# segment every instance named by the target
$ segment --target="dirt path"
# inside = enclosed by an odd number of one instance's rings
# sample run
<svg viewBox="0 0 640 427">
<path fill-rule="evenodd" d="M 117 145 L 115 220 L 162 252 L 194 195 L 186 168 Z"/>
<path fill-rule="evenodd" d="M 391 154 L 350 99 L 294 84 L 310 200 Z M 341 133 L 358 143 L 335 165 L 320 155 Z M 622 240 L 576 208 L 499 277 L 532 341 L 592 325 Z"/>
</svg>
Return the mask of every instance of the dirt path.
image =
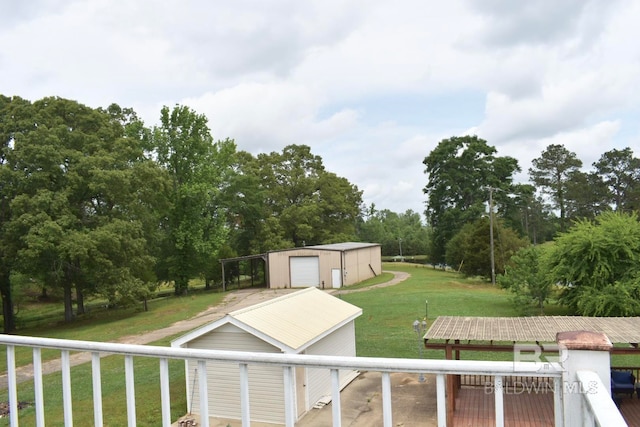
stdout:
<svg viewBox="0 0 640 427">
<path fill-rule="evenodd" d="M 221 303 L 211 307 L 191 318 L 177 322 L 167 327 L 137 335 L 121 337 L 115 343 L 136 344 L 147 344 L 184 332 L 188 331 L 221 318 L 233 311 L 263 302 L 288 293 L 294 292 L 300 289 L 275 289 L 253 288 L 235 291 L 228 294 Z M 394 285 L 407 279 L 411 275 L 403 272 L 390 272 L 394 274 L 394 278 L 387 282 L 369 287 L 350 290 L 346 289 L 332 289 L 326 291 L 334 295 L 365 291 L 371 289 Z M 33 380 L 33 366 L 30 364 L 16 368 L 17 383 Z M 42 371 L 44 375 L 62 370 L 60 358 L 42 363 Z M 70 359 L 71 366 L 76 366 L 91 361 L 91 354 L 86 352 L 71 354 Z M 0 377 L 0 389 L 7 389 L 7 374 L 3 373 Z"/>
</svg>

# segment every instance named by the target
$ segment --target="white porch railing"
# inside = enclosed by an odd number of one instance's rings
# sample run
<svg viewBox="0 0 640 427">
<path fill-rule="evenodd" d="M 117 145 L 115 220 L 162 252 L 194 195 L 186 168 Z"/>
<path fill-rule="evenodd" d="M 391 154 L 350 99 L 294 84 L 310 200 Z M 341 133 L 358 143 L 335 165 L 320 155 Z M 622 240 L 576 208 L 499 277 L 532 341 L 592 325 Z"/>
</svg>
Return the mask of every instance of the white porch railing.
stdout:
<svg viewBox="0 0 640 427">
<path fill-rule="evenodd" d="M 610 392 L 601 381 L 599 376 L 594 371 L 578 371 L 576 374 L 580 387 L 581 395 L 583 396 L 585 409 L 585 426 L 617 427 L 626 426 L 627 424 L 620 413 L 610 396 Z"/>
<path fill-rule="evenodd" d="M 93 407 L 95 426 L 103 426 L 100 360 L 100 354 L 124 354 L 128 426 L 136 426 L 136 407 L 134 387 L 134 357 L 158 358 L 159 362 L 162 416 L 162 426 L 171 426 L 168 359 L 198 360 L 198 375 L 200 398 L 200 414 L 208 414 L 206 361 L 230 361 L 238 363 L 240 370 L 240 386 L 242 426 L 249 426 L 249 392 L 247 366 L 255 364 L 283 366 L 285 382 L 285 422 L 287 427 L 293 427 L 295 423 L 294 384 L 294 368 L 299 366 L 330 369 L 332 379 L 332 418 L 334 427 L 341 427 L 341 414 L 338 372 L 343 369 L 377 372 L 382 373 L 383 423 L 385 427 L 392 427 L 392 407 L 390 374 L 394 372 L 415 373 L 430 373 L 436 375 L 438 426 L 447 426 L 447 417 L 445 393 L 445 375 L 450 374 L 490 375 L 494 377 L 495 417 L 497 427 L 504 425 L 502 378 L 506 376 L 533 376 L 554 378 L 555 387 L 554 400 L 555 426 L 563 426 L 563 403 L 562 370 L 559 365 L 547 364 L 542 372 L 538 363 L 524 362 L 503 362 L 347 357 L 296 355 L 191 349 L 52 339 L 6 335 L 0 335 L 0 344 L 7 345 L 7 368 L 11 426 L 18 426 L 19 421 L 15 361 L 15 346 L 33 347 L 33 372 L 35 395 L 36 426 L 45 426 L 45 410 L 43 402 L 43 380 L 41 354 L 41 348 L 59 349 L 61 353 L 61 366 L 63 386 L 63 407 L 65 426 L 73 426 L 69 355 L 71 351 L 88 352 L 92 354 Z M 600 400 L 612 402 L 610 398 L 601 394 L 585 395 L 593 418 L 597 420 L 601 409 Z M 200 422 L 203 427 L 209 426 L 208 416 L 202 416 Z M 585 381 L 592 381 L 589 376 Z"/>
</svg>

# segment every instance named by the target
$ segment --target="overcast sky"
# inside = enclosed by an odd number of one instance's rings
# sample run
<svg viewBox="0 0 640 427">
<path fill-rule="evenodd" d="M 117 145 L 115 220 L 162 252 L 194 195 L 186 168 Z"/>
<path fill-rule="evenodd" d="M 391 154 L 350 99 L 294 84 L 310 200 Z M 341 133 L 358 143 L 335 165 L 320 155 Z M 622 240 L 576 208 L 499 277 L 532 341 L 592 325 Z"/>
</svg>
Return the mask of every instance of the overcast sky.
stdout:
<svg viewBox="0 0 640 427">
<path fill-rule="evenodd" d="M 268 0 L 163 1 L 155 0 L 4 0 L 0 1 L 0 93 L 36 100 L 49 95 L 70 98 L 92 107 L 105 107 L 113 103 L 136 110 L 148 126 L 156 125 L 162 105 L 184 104 L 207 116 L 214 139 L 234 138 L 239 149 L 254 153 L 277 151 L 290 144 L 308 144 L 329 170 L 359 186 L 366 204 L 398 212 L 424 212 L 426 178 L 422 161 L 441 139 L 474 133 L 498 149 L 498 155 L 517 157 L 523 172 L 516 178 L 526 182 L 531 161 L 550 144 L 563 144 L 589 166 L 608 149 L 630 147 L 640 157 L 640 2 L 632 0 L 563 0 L 559 1 L 471 0 L 440 1 L 410 0 Z"/>
</svg>

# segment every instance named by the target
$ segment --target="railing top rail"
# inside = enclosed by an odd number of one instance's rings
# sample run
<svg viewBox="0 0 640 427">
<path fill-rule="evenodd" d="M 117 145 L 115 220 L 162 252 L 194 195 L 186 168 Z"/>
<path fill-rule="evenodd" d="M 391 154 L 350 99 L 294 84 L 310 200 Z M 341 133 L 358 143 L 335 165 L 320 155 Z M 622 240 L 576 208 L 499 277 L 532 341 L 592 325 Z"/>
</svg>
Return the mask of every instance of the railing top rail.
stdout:
<svg viewBox="0 0 640 427">
<path fill-rule="evenodd" d="M 576 375 L 584 389 L 583 397 L 588 405 L 598 426 L 618 427 L 627 426 L 627 424 L 616 406 L 597 373 L 590 371 L 577 371 Z"/>
<path fill-rule="evenodd" d="M 84 352 L 92 352 L 133 355 L 137 356 L 176 359 L 190 359 L 220 361 L 231 361 L 239 363 L 285 365 L 298 365 L 316 367 L 394 372 L 457 374 L 516 375 L 546 377 L 560 377 L 562 373 L 561 365 L 553 363 L 513 362 L 503 361 L 442 360 L 329 356 L 247 352 L 166 347 L 156 346 L 57 339 L 0 334 L 0 345 L 26 346 Z"/>
</svg>

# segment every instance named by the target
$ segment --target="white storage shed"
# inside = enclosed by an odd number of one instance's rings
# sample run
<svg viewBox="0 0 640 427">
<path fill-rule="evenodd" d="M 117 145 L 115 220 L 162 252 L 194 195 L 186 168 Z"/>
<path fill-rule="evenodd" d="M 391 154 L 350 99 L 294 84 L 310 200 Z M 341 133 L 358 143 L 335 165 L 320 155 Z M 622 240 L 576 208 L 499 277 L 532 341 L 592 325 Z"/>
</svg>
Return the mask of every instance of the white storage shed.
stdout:
<svg viewBox="0 0 640 427">
<path fill-rule="evenodd" d="M 219 320 L 199 328 L 173 341 L 172 347 L 295 354 L 356 356 L 354 320 L 363 312 L 357 307 L 316 288 L 307 288 L 256 305 L 232 312 Z M 251 420 L 257 422 L 285 424 L 284 372 L 282 367 L 260 366 L 249 366 L 249 388 Z M 226 419 L 241 419 L 239 368 L 237 362 L 211 362 L 207 364 L 209 417 Z M 313 368 L 297 368 L 294 377 L 295 403 L 297 420 L 318 401 L 325 400 L 331 393 L 330 370 Z M 200 406 L 195 361 L 185 362 L 188 407 L 197 415 Z M 358 375 L 356 371 L 340 371 L 341 387 L 345 386 Z"/>
</svg>

